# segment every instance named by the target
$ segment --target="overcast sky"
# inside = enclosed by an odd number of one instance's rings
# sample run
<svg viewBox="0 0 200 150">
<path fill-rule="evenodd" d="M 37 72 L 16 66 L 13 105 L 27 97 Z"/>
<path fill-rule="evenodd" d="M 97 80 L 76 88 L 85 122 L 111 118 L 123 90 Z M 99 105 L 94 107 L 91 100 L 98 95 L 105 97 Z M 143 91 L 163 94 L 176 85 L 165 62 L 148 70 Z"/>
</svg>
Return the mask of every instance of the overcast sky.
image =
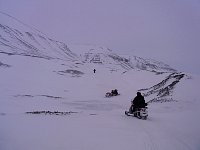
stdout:
<svg viewBox="0 0 200 150">
<path fill-rule="evenodd" d="M 93 44 L 107 47 L 122 54 L 128 54 L 135 55 L 146 58 L 152 58 L 164 62 L 181 71 L 191 72 L 200 74 L 200 8 L 200 0 L 0 0 L 0 10 L 17 18 L 27 24 L 31 25 L 55 39 L 66 43 L 81 44 Z"/>
</svg>

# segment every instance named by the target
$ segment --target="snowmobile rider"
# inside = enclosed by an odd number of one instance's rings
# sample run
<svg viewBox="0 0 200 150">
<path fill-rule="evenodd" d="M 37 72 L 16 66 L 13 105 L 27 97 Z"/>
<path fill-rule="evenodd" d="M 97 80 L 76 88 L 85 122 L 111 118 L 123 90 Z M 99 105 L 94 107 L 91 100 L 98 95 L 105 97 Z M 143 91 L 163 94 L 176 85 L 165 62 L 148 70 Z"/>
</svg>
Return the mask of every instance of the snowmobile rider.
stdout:
<svg viewBox="0 0 200 150">
<path fill-rule="evenodd" d="M 144 98 L 140 92 L 137 92 L 137 96 L 133 99 L 132 104 L 129 110 L 130 113 L 136 112 L 134 111 L 138 108 L 142 108 L 146 106 L 146 104 Z"/>
<path fill-rule="evenodd" d="M 119 95 L 118 94 L 118 90 L 116 89 L 114 90 L 111 91 L 111 92 L 113 96 Z"/>
</svg>

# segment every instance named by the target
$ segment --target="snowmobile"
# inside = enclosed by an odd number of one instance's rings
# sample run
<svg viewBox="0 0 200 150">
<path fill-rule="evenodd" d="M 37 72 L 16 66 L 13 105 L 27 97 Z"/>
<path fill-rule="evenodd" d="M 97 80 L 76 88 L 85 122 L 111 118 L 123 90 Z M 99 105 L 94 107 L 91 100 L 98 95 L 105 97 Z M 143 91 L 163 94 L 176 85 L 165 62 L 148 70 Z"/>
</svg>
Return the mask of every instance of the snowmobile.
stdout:
<svg viewBox="0 0 200 150">
<path fill-rule="evenodd" d="M 121 94 L 114 94 L 110 92 L 107 92 L 105 96 L 106 97 L 110 97 L 119 95 Z"/>
<path fill-rule="evenodd" d="M 130 109 L 128 110 L 130 111 L 125 111 L 125 115 L 130 116 L 136 117 L 140 119 L 146 120 L 148 116 L 148 113 L 147 108 L 148 110 L 147 103 L 145 103 L 146 105 L 147 106 L 145 106 L 141 108 L 135 108 L 133 112 L 133 106 L 134 108 L 133 104 Z"/>
<path fill-rule="evenodd" d="M 106 97 L 110 97 L 119 95 L 121 94 L 119 94 L 117 89 L 113 90 L 111 92 L 107 92 L 105 96 Z"/>
</svg>

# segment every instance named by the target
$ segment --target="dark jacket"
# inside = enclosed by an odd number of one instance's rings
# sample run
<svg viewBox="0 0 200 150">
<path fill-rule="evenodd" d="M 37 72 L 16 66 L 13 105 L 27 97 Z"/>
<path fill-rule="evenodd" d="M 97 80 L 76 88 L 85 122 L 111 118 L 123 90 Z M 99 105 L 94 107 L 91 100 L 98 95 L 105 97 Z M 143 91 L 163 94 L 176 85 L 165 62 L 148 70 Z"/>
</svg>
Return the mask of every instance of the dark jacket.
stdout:
<svg viewBox="0 0 200 150">
<path fill-rule="evenodd" d="M 134 106 L 135 107 L 142 108 L 140 107 L 145 107 L 145 102 L 144 97 L 140 94 L 138 94 L 134 99 L 132 102 L 132 103 Z"/>
</svg>

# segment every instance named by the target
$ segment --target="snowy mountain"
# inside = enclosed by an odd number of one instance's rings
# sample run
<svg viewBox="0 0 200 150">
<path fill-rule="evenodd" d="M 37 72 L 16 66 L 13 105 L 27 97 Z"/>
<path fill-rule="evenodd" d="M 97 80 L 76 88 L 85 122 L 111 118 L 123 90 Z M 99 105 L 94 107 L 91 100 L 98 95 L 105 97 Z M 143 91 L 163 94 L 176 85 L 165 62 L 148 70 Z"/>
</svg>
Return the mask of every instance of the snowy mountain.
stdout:
<svg viewBox="0 0 200 150">
<path fill-rule="evenodd" d="M 174 72 L 176 71 L 169 66 L 163 63 L 152 60 L 146 60 L 139 57 L 133 56 L 123 57 L 118 55 L 114 53 L 109 49 L 104 47 L 92 46 L 85 46 L 71 45 L 70 48 L 67 44 L 51 39 L 41 32 L 25 24 L 13 17 L 6 14 L 0 13 L 1 18 L 0 29 L 0 53 L 4 53 L 10 55 L 22 55 L 27 56 L 38 57 L 48 59 L 59 59 L 75 61 L 80 60 L 86 63 L 96 63 L 105 65 L 105 67 L 109 68 L 114 71 L 122 68 L 125 70 L 135 69 L 152 71 L 159 72 Z M 80 54 L 80 57 L 76 56 Z"/>
<path fill-rule="evenodd" d="M 87 63 L 91 63 L 102 64 L 111 69 L 111 71 L 123 70 L 127 71 L 128 70 L 134 69 L 139 70 L 144 70 L 154 72 L 160 74 L 158 73 L 169 72 L 176 72 L 176 70 L 165 64 L 161 62 L 156 61 L 151 59 L 144 59 L 140 57 L 134 56 L 120 55 L 115 53 L 111 50 L 105 47 L 92 45 L 69 45 L 68 47 L 74 52 L 78 53 L 80 56 L 82 61 Z"/>
<path fill-rule="evenodd" d="M 200 121 L 198 116 L 199 112 L 199 100 L 197 91 L 200 81 L 200 77 L 179 72 L 164 63 L 149 59 L 145 59 L 135 56 L 122 56 L 107 48 L 99 46 L 89 45 L 76 45 L 66 44 L 52 39 L 41 32 L 25 24 L 13 17 L 6 14 L 0 13 L 0 113 L 0 150 L 36 150 L 51 150 L 58 149 L 62 150 L 66 149 L 75 150 L 79 149 L 94 150 L 113 150 L 130 149 L 134 148 L 144 150 L 152 149 L 173 150 L 186 150 L 190 149 L 195 150 L 199 149 L 200 134 L 199 125 Z M 141 91 L 144 96 L 149 108 L 149 116 L 146 121 L 128 117 L 124 115 L 124 111 L 129 109 L 130 101 L 134 98 L 137 91 Z M 118 89 L 120 95 L 115 97 L 106 98 L 105 93 L 113 89 Z M 96 74 L 92 71 L 96 68 Z"/>
<path fill-rule="evenodd" d="M 88 66 L 95 68 L 98 66 L 104 67 L 105 71 L 126 73 L 127 71 L 134 70 L 139 71 L 143 70 L 152 72 L 156 74 L 169 73 L 173 73 L 178 71 L 163 63 L 153 60 L 148 59 L 144 59 L 136 56 L 122 56 L 118 55 L 111 50 L 107 48 L 98 46 L 88 45 L 68 45 L 64 43 L 51 39 L 41 32 L 25 24 L 13 17 L 6 14 L 0 13 L 1 17 L 0 28 L 0 53 L 10 55 L 15 55 L 35 57 L 47 59 L 62 60 L 66 62 L 61 64 L 69 67 L 68 69 L 55 71 L 60 75 L 70 74 L 73 76 L 79 77 L 83 75 L 85 71 Z M 170 95 L 169 93 L 167 94 L 158 94 L 155 98 L 162 96 L 162 98 Z M 2 61 L 1 66 L 5 66 Z M 145 96 L 149 96 L 151 94 L 145 94 Z M 158 92 L 163 93 L 163 90 Z"/>
<path fill-rule="evenodd" d="M 60 59 L 69 60 L 73 61 L 77 59 L 76 55 L 70 51 L 66 44 L 52 39 L 46 36 L 46 35 L 39 31 L 21 22 L 15 18 L 11 16 L 4 14 L 0 13 L 1 20 L 0 27 L 0 53 L 3 53 L 11 55 L 20 55 L 50 59 Z"/>
</svg>

